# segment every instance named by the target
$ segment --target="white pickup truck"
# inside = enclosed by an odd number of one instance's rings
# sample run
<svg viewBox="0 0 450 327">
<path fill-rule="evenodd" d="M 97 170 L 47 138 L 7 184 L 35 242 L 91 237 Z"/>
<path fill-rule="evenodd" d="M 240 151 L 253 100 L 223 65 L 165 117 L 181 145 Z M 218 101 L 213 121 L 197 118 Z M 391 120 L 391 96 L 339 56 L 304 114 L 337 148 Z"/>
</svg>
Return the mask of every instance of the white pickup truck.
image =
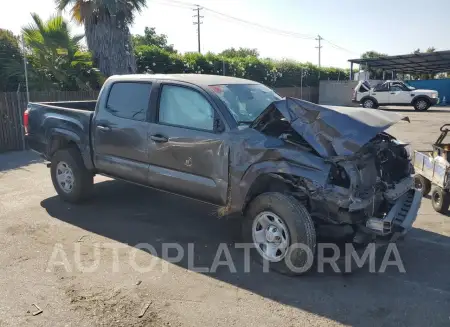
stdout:
<svg viewBox="0 0 450 327">
<path fill-rule="evenodd" d="M 364 108 L 376 108 L 381 105 L 398 106 L 406 106 L 411 105 L 418 111 L 425 111 L 432 106 L 438 104 L 439 99 L 438 92 L 434 90 L 416 89 L 408 85 L 402 81 L 393 81 L 389 80 L 379 84 L 372 88 L 368 82 L 369 81 L 361 81 L 354 89 L 352 102 L 360 103 Z"/>
</svg>

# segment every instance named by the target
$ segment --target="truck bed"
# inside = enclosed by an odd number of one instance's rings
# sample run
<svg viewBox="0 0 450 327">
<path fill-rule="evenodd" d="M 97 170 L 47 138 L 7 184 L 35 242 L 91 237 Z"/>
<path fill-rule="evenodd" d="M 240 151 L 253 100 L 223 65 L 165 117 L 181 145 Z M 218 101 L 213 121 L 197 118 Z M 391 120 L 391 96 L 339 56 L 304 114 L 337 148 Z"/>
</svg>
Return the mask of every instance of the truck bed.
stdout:
<svg viewBox="0 0 450 327">
<path fill-rule="evenodd" d="M 448 162 L 442 157 L 438 156 L 433 158 L 433 151 L 414 151 L 414 158 L 413 156 L 414 163 L 415 173 L 420 174 L 433 183 L 443 188 L 446 188 L 447 172 L 450 166 Z"/>
<path fill-rule="evenodd" d="M 43 102 L 35 103 L 33 104 L 43 105 L 61 108 L 68 109 L 72 109 L 88 111 L 95 111 L 96 103 L 97 105 L 97 100 L 89 100 L 87 101 L 69 101 L 47 102 Z"/>
<path fill-rule="evenodd" d="M 49 152 L 52 141 L 56 139 L 59 135 L 63 135 L 65 139 L 69 139 L 81 145 L 81 151 L 90 149 L 90 126 L 97 101 L 70 101 L 68 102 L 56 102 L 36 103 L 30 102 L 28 106 L 29 123 L 28 130 L 27 141 L 30 148 L 42 154 L 47 158 L 50 154 Z"/>
</svg>

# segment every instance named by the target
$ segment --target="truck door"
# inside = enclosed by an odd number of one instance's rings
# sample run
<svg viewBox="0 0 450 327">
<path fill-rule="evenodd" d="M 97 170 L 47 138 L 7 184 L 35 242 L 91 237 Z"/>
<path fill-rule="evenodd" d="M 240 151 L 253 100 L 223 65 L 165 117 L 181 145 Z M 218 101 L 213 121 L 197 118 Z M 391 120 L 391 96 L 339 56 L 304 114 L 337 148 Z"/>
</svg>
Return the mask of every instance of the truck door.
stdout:
<svg viewBox="0 0 450 327">
<path fill-rule="evenodd" d="M 110 88 L 103 91 L 109 93 L 101 96 L 99 107 L 94 118 L 92 126 L 94 162 L 97 169 L 102 173 L 140 183 L 146 184 L 148 175 L 148 150 L 147 146 L 148 140 L 148 126 L 147 115 L 149 107 L 152 84 L 144 82 L 125 82 L 119 81 L 113 83 Z"/>
<path fill-rule="evenodd" d="M 389 102 L 392 104 L 410 104 L 412 100 L 411 93 L 411 91 L 405 88 L 404 88 L 400 85 L 391 85 L 389 95 Z"/>
<path fill-rule="evenodd" d="M 379 105 L 385 104 L 389 104 L 389 83 L 383 83 L 385 84 L 380 84 L 375 87 L 372 92 L 372 94 L 377 101 Z"/>
<path fill-rule="evenodd" d="M 159 86 L 159 100 L 154 117 L 154 121 L 149 128 L 148 160 L 149 166 L 148 182 L 151 186 L 220 205 L 224 205 L 227 199 L 228 181 L 228 149 L 224 141 L 224 133 L 225 125 L 218 109 L 208 94 L 204 90 L 190 84 L 162 82 Z"/>
</svg>

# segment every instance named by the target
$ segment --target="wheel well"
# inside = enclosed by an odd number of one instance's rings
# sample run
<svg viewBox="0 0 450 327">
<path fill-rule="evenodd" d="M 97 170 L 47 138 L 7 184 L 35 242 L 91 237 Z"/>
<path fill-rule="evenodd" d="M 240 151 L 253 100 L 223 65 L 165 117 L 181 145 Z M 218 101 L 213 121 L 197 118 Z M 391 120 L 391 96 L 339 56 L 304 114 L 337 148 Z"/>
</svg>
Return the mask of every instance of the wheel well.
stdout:
<svg viewBox="0 0 450 327">
<path fill-rule="evenodd" d="M 268 192 L 291 193 L 298 197 L 299 192 L 294 186 L 292 182 L 288 177 L 281 174 L 269 173 L 271 174 L 265 174 L 258 176 L 252 184 L 246 196 L 245 202 L 243 208 L 243 212 L 245 213 L 247 207 L 250 202 L 259 195 Z"/>
<path fill-rule="evenodd" d="M 369 99 L 371 100 L 376 104 L 378 104 L 378 102 L 374 97 L 370 96 L 367 96 L 363 97 L 360 101 L 362 104 L 365 100 Z"/>
<path fill-rule="evenodd" d="M 413 99 L 412 104 L 414 104 L 418 101 L 420 100 L 424 100 L 428 102 L 429 103 L 430 103 L 430 99 L 426 96 L 422 96 L 424 95 L 420 96 L 417 96 L 417 97 Z"/>
<path fill-rule="evenodd" d="M 56 136 L 51 139 L 51 141 L 48 153 L 48 158 L 51 158 L 54 154 L 57 151 L 61 149 L 70 148 L 76 148 L 78 151 L 78 147 L 77 144 L 73 141 L 63 137 L 59 136 Z"/>
</svg>

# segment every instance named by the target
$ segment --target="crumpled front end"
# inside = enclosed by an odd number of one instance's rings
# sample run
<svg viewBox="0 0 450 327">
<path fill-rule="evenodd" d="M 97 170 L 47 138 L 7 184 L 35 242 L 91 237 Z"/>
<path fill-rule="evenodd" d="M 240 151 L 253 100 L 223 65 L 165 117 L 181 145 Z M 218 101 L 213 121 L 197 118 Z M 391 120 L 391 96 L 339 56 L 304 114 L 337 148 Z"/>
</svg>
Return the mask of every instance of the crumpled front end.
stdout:
<svg viewBox="0 0 450 327">
<path fill-rule="evenodd" d="M 264 148 L 274 147 L 280 156 L 276 162 L 267 162 L 267 166 L 275 166 L 272 170 L 266 169 L 292 187 L 292 194 L 305 204 L 318 226 L 335 231 L 342 226 L 355 237 L 355 241 L 363 242 L 372 237 L 391 237 L 399 231 L 403 233 L 410 229 L 416 217 L 420 204 L 420 195 L 413 189 L 413 168 L 406 146 L 384 132 L 387 128 L 400 121 L 409 119 L 395 113 L 375 110 L 363 111 L 358 108 L 326 107 L 293 98 L 288 98 L 272 103 L 249 127 L 268 137 L 263 143 Z M 283 169 L 276 169 L 280 162 L 284 163 Z"/>
<path fill-rule="evenodd" d="M 356 230 L 355 238 L 363 240 L 376 236 L 390 239 L 406 232 L 411 228 L 417 216 L 421 201 L 421 193 L 414 189 L 413 176 L 413 168 L 404 144 L 400 143 L 388 134 L 380 134 L 365 146 L 361 152 L 351 157 L 345 158 L 337 158 L 333 160 L 333 167 L 330 172 L 327 200 L 330 208 L 337 207 L 334 223 L 341 224 L 351 224 Z"/>
</svg>

